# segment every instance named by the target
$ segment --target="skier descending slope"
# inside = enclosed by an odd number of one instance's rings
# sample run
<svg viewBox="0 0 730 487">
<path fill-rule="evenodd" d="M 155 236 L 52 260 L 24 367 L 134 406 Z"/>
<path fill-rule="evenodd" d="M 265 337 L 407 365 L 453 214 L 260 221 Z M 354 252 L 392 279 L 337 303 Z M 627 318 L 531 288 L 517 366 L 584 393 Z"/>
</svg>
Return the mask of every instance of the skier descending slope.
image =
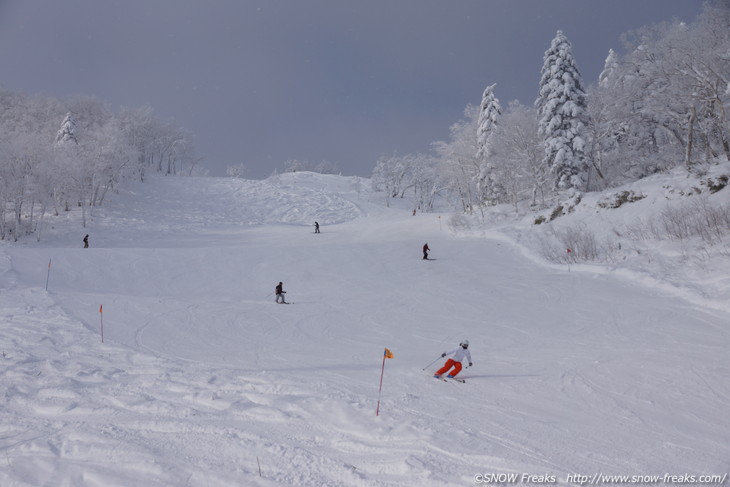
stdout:
<svg viewBox="0 0 730 487">
<path fill-rule="evenodd" d="M 453 358 L 449 358 L 446 362 L 444 366 L 435 373 L 434 378 L 440 378 L 445 373 L 449 372 L 447 376 L 449 378 L 454 378 L 462 369 L 462 362 L 466 357 L 469 366 L 472 366 L 472 360 L 470 352 L 468 349 L 469 344 L 469 340 L 463 340 L 456 349 L 443 353 L 440 357 L 445 357 L 448 355 L 453 355 Z"/>
<path fill-rule="evenodd" d="M 283 283 L 279 282 L 275 289 L 276 299 L 276 303 L 283 304 L 288 304 L 285 300 L 284 295 L 287 292 L 283 290 Z"/>
</svg>

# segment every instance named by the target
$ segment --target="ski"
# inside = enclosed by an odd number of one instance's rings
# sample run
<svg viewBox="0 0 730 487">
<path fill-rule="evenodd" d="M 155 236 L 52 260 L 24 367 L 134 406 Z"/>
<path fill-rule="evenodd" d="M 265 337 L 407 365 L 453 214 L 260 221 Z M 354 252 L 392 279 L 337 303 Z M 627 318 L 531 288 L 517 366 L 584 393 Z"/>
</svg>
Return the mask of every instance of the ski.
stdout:
<svg viewBox="0 0 730 487">
<path fill-rule="evenodd" d="M 465 379 L 457 378 L 439 377 L 434 377 L 436 378 L 444 381 L 445 382 L 454 381 L 462 383 L 466 383 Z"/>
</svg>

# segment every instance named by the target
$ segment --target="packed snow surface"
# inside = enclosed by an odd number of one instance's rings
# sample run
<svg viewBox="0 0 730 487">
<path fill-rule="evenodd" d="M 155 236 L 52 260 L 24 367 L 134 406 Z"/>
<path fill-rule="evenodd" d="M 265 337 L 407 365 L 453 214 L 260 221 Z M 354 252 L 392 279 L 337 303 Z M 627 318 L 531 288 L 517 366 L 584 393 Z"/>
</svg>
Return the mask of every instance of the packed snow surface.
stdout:
<svg viewBox="0 0 730 487">
<path fill-rule="evenodd" d="M 591 267 L 549 265 L 502 234 L 454 235 L 443 213 L 413 213 L 403 205 L 387 207 L 364 179 L 297 173 L 261 181 L 214 178 L 158 178 L 113 196 L 81 229 L 78 211 L 49 219 L 40 242 L 30 239 L 0 246 L 0 385 L 4 395 L 0 416 L 0 484 L 4 486 L 442 486 L 474 485 L 488 475 L 518 474 L 518 484 L 538 483 L 541 477 L 559 484 L 577 483 L 575 475 L 726 475 L 730 468 L 730 315 L 724 310 L 636 281 L 628 274 Z M 440 355 L 468 338 L 474 364 L 462 372 L 465 384 L 436 380 L 430 376 L 444 361 Z M 275 305 L 273 289 L 281 280 L 291 305 Z M 427 241 L 433 261 L 423 261 L 420 249 Z M 85 233 L 90 233 L 91 249 L 80 248 Z M 315 219 L 321 224 L 321 234 L 313 234 Z M 385 347 L 395 358 L 383 360 Z"/>
</svg>

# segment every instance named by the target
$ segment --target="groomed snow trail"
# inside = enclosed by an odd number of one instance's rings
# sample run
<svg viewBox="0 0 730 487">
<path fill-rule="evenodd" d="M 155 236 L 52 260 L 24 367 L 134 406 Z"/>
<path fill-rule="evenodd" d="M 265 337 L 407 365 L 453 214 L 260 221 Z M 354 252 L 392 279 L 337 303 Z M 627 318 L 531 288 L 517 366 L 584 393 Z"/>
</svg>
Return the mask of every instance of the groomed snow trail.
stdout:
<svg viewBox="0 0 730 487">
<path fill-rule="evenodd" d="M 167 178 L 140 185 L 98 212 L 90 226 L 92 249 L 79 249 L 80 228 L 59 225 L 40 243 L 0 247 L 0 346 L 5 404 L 0 412 L 0 486 L 162 486 L 319 485 L 336 486 L 473 485 L 476 473 L 553 474 L 564 484 L 568 474 L 723 474 L 730 469 L 730 425 L 726 418 L 730 406 L 729 317 L 608 276 L 541 267 L 523 258 L 508 242 L 451 236 L 443 214 L 411 214 L 408 208 L 383 208 L 357 179 L 302 173 L 262 182 L 207 178 Z M 446 383 L 429 378 L 441 360 L 424 372 L 422 368 L 465 338 L 469 338 L 475 366 L 462 372 L 467 384 Z M 375 415 L 383 348 L 392 349 L 396 358 L 386 361 L 380 416 Z M 272 290 L 282 280 L 291 306 L 275 305 Z M 422 262 L 420 248 L 427 241 L 434 261 Z M 105 340 L 100 344 L 100 304 L 103 308 Z M 52 260 L 49 292 L 44 291 L 48 260 Z M 313 220 L 322 223 L 322 234 L 313 235 Z"/>
</svg>

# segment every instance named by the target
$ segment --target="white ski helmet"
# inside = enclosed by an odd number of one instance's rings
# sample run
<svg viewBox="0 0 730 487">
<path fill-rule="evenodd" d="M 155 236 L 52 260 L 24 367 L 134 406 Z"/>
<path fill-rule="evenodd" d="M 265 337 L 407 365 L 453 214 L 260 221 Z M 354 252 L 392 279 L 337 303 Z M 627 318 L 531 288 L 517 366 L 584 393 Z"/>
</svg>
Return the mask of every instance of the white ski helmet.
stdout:
<svg viewBox="0 0 730 487">
<path fill-rule="evenodd" d="M 469 344 L 469 341 L 467 340 L 463 340 L 459 345 L 463 347 L 464 348 L 468 348 Z"/>
</svg>

